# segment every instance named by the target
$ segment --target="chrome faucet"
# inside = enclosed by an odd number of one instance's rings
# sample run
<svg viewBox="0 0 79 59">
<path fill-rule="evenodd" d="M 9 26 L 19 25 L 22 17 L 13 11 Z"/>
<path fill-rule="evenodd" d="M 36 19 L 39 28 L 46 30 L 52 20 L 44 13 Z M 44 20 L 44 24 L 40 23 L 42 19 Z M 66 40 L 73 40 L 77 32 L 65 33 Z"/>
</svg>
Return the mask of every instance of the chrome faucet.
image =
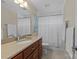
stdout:
<svg viewBox="0 0 79 59">
<path fill-rule="evenodd" d="M 19 35 L 17 38 L 17 41 L 21 40 L 20 39 Z"/>
<path fill-rule="evenodd" d="M 20 39 L 20 36 L 17 36 L 17 41 L 21 40 Z"/>
</svg>

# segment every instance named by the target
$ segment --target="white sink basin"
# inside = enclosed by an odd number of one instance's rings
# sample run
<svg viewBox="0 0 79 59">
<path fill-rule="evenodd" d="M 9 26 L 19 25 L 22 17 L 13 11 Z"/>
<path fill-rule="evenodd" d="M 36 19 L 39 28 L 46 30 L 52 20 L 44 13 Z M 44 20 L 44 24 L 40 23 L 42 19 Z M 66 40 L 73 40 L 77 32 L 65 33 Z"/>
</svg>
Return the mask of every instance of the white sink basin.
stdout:
<svg viewBox="0 0 79 59">
<path fill-rule="evenodd" d="M 31 42 L 31 40 L 26 40 L 22 41 L 18 41 L 17 44 L 26 44 Z"/>
</svg>

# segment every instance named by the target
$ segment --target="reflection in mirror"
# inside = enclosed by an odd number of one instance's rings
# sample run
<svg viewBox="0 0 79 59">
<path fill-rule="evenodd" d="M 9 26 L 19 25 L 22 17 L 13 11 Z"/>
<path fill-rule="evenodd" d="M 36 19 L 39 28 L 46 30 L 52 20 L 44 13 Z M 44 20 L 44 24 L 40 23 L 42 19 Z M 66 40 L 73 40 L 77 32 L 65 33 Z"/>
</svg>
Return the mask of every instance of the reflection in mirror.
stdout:
<svg viewBox="0 0 79 59">
<path fill-rule="evenodd" d="M 18 35 L 21 36 L 31 34 L 30 28 L 31 30 L 30 25 L 30 18 L 28 17 L 26 18 L 24 18 L 18 19 Z"/>
<path fill-rule="evenodd" d="M 13 38 L 17 36 L 17 35 L 16 32 L 17 34 L 16 29 L 16 24 L 7 24 L 8 34 L 8 38 Z"/>
<path fill-rule="evenodd" d="M 8 36 L 7 28 L 7 24 L 3 24 L 5 25 L 1 25 L 1 40 L 4 39 L 6 39 Z"/>
<path fill-rule="evenodd" d="M 1 44 L 3 44 L 15 41 L 16 39 L 16 32 L 17 34 L 16 29 L 16 24 L 1 24 Z"/>
<path fill-rule="evenodd" d="M 16 24 L 4 24 L 3 26 L 2 24 L 1 33 L 1 39 L 13 38 L 16 37 Z"/>
</svg>

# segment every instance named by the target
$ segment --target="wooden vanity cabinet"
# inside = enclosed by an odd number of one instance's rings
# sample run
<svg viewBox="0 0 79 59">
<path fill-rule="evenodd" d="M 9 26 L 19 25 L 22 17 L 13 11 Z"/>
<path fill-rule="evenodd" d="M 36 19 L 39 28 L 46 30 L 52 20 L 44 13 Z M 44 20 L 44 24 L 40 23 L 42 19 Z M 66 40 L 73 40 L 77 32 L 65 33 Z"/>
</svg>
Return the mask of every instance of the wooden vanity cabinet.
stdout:
<svg viewBox="0 0 79 59">
<path fill-rule="evenodd" d="M 41 59 L 42 57 L 42 51 L 43 53 L 42 46 L 42 37 L 39 41 L 38 53 L 38 59 Z"/>
<path fill-rule="evenodd" d="M 37 41 L 31 45 L 23 51 L 24 55 L 24 59 L 28 59 L 26 58 L 35 51 L 38 47 L 38 41 Z"/>
<path fill-rule="evenodd" d="M 31 45 L 25 49 L 20 53 L 14 57 L 10 59 L 41 59 L 42 57 L 42 38 L 40 39 L 39 40 L 35 42 Z"/>
<path fill-rule="evenodd" d="M 22 52 L 12 58 L 10 59 L 23 59 L 23 55 Z"/>
</svg>

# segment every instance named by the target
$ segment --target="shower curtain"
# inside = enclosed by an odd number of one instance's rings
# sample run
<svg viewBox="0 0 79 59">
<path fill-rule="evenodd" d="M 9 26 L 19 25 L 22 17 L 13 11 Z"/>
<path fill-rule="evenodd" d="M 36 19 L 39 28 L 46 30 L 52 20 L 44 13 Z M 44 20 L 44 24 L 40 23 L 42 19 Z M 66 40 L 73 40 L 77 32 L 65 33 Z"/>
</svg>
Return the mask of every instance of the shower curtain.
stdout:
<svg viewBox="0 0 79 59">
<path fill-rule="evenodd" d="M 38 33 L 41 37 L 42 35 L 43 41 L 43 43 L 48 43 L 51 48 L 54 48 L 52 47 L 57 48 L 57 47 L 62 48 L 60 47 L 64 48 L 65 32 L 65 25 L 63 19 L 63 15 L 59 15 L 57 16 L 51 16 L 43 17 L 39 17 L 38 28 Z"/>
</svg>

